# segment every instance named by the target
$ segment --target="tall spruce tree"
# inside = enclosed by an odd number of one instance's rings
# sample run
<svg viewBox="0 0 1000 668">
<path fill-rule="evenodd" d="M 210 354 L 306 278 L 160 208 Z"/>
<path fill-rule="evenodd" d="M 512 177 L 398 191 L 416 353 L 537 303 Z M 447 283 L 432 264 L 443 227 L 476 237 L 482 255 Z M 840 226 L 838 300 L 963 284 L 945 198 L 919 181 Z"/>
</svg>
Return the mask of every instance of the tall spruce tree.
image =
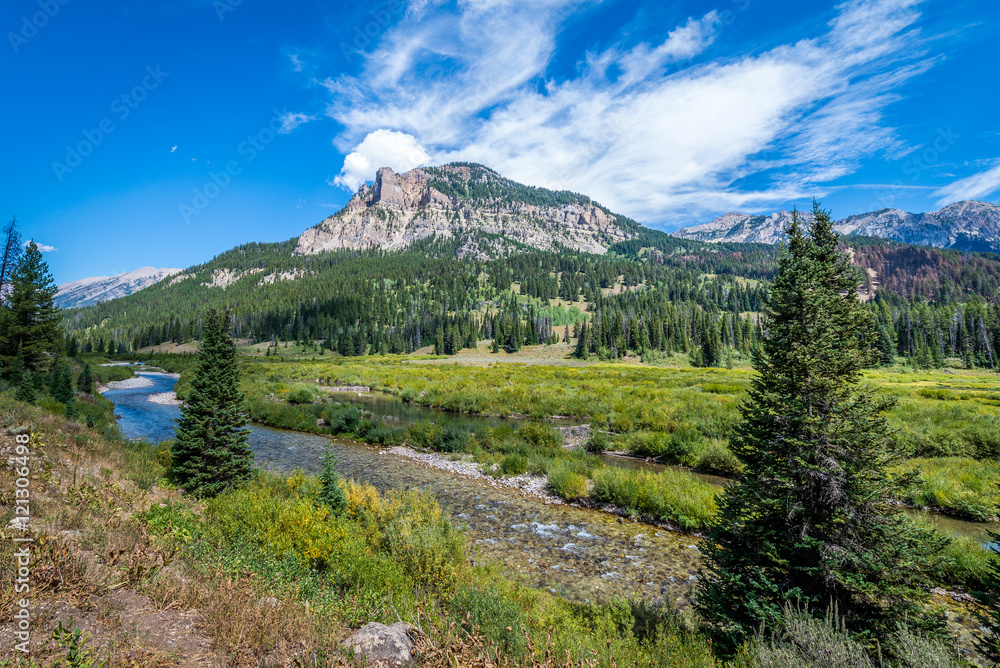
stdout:
<svg viewBox="0 0 1000 668">
<path fill-rule="evenodd" d="M 730 445 L 745 469 L 721 496 L 719 516 L 701 550 L 706 560 L 695 603 L 724 652 L 730 652 L 763 626 L 778 627 L 786 604 L 800 605 L 820 617 L 834 604 L 854 636 L 873 647 L 876 639 L 884 646 L 900 623 L 939 629 L 941 621 L 924 613 L 918 602 L 927 597 L 928 568 L 947 541 L 917 527 L 890 502 L 909 481 L 889 475 L 888 468 L 901 458 L 883 415 L 893 400 L 875 396 L 859 383 L 863 369 L 877 363 L 877 331 L 871 314 L 856 297 L 862 276 L 841 251 L 828 214 L 814 203 L 814 221 L 807 237 L 796 213 L 786 231 L 789 238 L 779 260 L 779 269 L 765 303 L 766 336 L 751 356 L 757 372 Z"/>
<path fill-rule="evenodd" d="M 212 309 L 208 315 L 200 344 L 197 367 L 176 430 L 176 439 L 172 448 L 171 478 L 180 486 L 200 497 L 212 497 L 229 488 L 239 486 L 254 477 L 253 455 L 248 446 L 247 416 L 243 410 L 244 394 L 239 390 L 240 364 L 238 352 L 226 330 L 226 318 Z"/>
<path fill-rule="evenodd" d="M 77 388 L 79 392 L 86 394 L 93 394 L 93 379 L 92 370 L 89 363 L 85 363 L 77 380 Z"/>
<path fill-rule="evenodd" d="M 35 243 L 31 240 L 10 275 L 6 298 L 0 309 L 0 358 L 4 369 L 12 368 L 15 356 L 21 354 L 24 366 L 30 373 L 48 370 L 63 347 L 63 336 L 60 330 L 58 310 L 53 303 L 56 287 L 42 254 Z"/>
</svg>

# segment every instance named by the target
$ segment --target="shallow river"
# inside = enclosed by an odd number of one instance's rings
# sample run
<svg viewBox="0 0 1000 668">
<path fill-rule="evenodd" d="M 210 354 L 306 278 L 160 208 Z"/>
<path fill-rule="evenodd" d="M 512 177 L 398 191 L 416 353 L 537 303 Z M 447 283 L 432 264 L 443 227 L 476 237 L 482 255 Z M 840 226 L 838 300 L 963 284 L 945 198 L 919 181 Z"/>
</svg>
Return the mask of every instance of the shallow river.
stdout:
<svg viewBox="0 0 1000 668">
<path fill-rule="evenodd" d="M 694 539 L 639 523 L 623 523 L 610 514 L 543 502 L 508 489 L 494 489 L 474 480 L 424 467 L 362 444 L 258 426 L 252 427 L 250 443 L 259 466 L 272 469 L 318 471 L 323 448 L 330 442 L 338 455 L 341 474 L 383 489 L 418 488 L 430 491 L 457 522 L 466 526 L 470 541 L 478 547 L 482 558 L 497 560 L 525 576 L 529 583 L 553 589 L 576 601 L 604 600 L 619 594 L 653 600 L 663 594 L 677 601 L 685 596 L 699 561 Z M 139 374 L 153 382 L 151 386 L 107 391 L 104 396 L 115 403 L 121 429 L 128 438 L 144 438 L 155 442 L 171 437 L 179 408 L 149 403 L 149 395 L 171 390 L 176 380 L 166 376 Z"/>
</svg>

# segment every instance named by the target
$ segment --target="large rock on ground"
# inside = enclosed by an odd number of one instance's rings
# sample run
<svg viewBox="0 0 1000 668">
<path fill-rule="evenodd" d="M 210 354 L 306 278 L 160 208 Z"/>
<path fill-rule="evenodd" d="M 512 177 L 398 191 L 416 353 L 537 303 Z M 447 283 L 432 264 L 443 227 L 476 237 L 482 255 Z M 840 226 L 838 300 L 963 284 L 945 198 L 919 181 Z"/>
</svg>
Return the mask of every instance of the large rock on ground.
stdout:
<svg viewBox="0 0 1000 668">
<path fill-rule="evenodd" d="M 403 622 L 399 622 L 389 626 L 374 622 L 365 625 L 348 638 L 342 644 L 345 649 L 353 649 L 356 657 L 363 657 L 371 664 L 382 666 L 396 666 L 409 664 L 412 660 L 413 638 L 410 632 L 411 626 Z"/>
</svg>

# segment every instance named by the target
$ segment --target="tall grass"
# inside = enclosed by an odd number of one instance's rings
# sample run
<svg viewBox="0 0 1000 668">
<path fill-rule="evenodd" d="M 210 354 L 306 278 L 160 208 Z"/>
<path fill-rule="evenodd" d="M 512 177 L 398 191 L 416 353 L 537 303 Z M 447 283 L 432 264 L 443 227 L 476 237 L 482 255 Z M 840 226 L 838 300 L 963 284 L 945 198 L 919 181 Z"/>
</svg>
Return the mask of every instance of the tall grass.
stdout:
<svg viewBox="0 0 1000 668">
<path fill-rule="evenodd" d="M 628 511 L 651 516 L 658 520 L 675 523 L 687 530 L 695 530 L 707 527 L 717 512 L 715 488 L 683 471 L 666 470 L 657 474 L 644 470 L 631 470 L 609 467 L 593 472 L 593 488 L 588 496 L 595 501 L 614 504 Z"/>
<path fill-rule="evenodd" d="M 1000 462 L 957 457 L 912 459 L 899 466 L 898 471 L 912 471 L 918 468 L 920 473 L 918 483 L 910 492 L 905 500 L 912 504 L 944 509 L 951 513 L 976 521 L 985 521 L 996 515 L 1000 497 L 997 482 L 1000 478 Z"/>
</svg>

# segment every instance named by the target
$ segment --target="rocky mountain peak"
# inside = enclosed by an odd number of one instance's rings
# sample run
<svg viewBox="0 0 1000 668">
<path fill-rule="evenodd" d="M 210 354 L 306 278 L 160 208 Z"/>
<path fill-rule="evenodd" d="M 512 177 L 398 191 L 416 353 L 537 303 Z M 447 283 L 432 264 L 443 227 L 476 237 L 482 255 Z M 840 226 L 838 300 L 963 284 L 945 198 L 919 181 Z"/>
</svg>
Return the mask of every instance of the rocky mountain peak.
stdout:
<svg viewBox="0 0 1000 668">
<path fill-rule="evenodd" d="M 910 244 L 972 251 L 985 251 L 1000 252 L 1000 205 L 976 201 L 961 201 L 946 206 L 938 211 L 923 213 L 912 213 L 890 208 L 850 216 L 833 224 L 838 233 L 885 238 Z M 768 215 L 754 215 L 729 212 L 709 223 L 682 229 L 673 234 L 680 237 L 712 242 L 745 242 L 776 243 L 784 239 L 784 228 L 790 218 L 790 213 L 784 210 Z M 805 220 L 812 220 L 811 212 L 799 212 Z"/>
<path fill-rule="evenodd" d="M 471 163 L 456 163 L 442 166 L 417 168 L 398 175 L 389 167 L 378 168 L 373 185 L 363 185 L 343 209 L 301 235 L 296 248 L 297 254 L 311 254 L 329 250 L 375 248 L 389 250 L 401 248 L 432 235 L 442 238 L 451 238 L 460 233 L 470 238 L 459 254 L 488 257 L 515 252 L 523 246 L 547 250 L 561 246 L 602 255 L 612 243 L 630 238 L 638 226 L 635 222 L 607 211 L 583 195 L 526 186 L 504 178 L 489 168 Z"/>
</svg>

